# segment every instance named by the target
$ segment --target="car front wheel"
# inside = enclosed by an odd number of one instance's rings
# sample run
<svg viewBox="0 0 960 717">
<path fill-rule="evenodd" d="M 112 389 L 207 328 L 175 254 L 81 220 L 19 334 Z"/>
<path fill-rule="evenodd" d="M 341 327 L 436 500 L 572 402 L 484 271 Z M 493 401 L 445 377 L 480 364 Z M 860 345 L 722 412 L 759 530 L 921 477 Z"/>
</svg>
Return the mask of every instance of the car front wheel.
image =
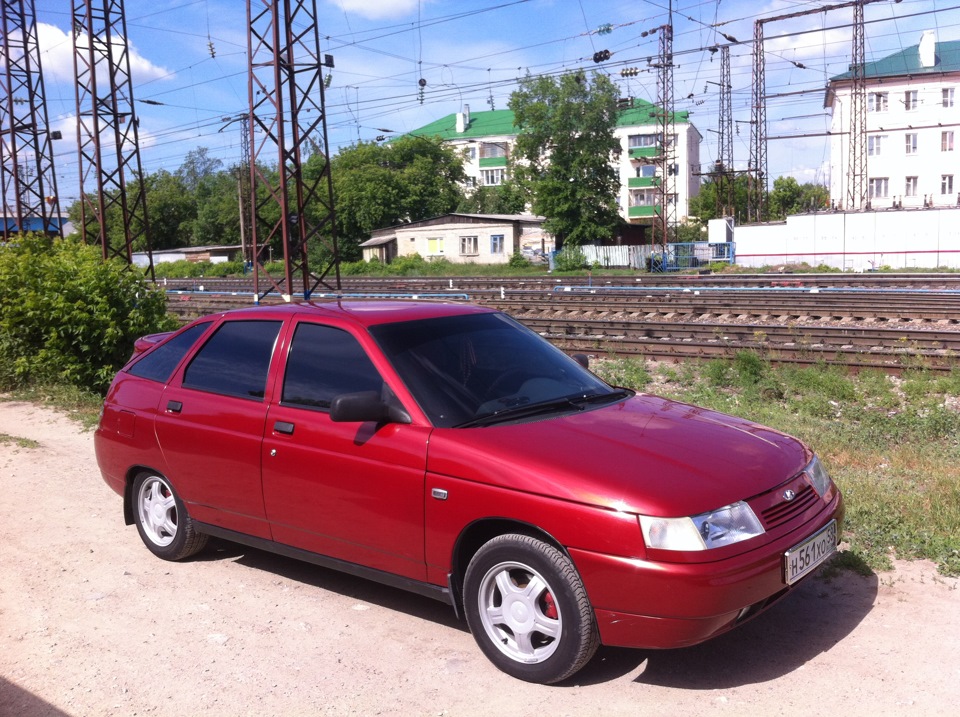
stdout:
<svg viewBox="0 0 960 717">
<path fill-rule="evenodd" d="M 553 546 L 529 536 L 510 534 L 494 538 L 481 547 L 469 564 L 464 581 L 464 603 L 466 618 L 479 647 L 499 669 L 521 680 L 545 684 L 558 682 L 574 674 L 590 660 L 600 643 L 593 613 L 580 577 L 569 558 Z"/>
<path fill-rule="evenodd" d="M 145 545 L 157 556 L 166 560 L 176 561 L 190 556 L 200 551 L 207 544 L 208 536 L 195 530 L 183 504 L 166 478 L 150 472 L 143 472 L 135 477 L 132 488 L 133 516 L 139 533 Z"/>
</svg>

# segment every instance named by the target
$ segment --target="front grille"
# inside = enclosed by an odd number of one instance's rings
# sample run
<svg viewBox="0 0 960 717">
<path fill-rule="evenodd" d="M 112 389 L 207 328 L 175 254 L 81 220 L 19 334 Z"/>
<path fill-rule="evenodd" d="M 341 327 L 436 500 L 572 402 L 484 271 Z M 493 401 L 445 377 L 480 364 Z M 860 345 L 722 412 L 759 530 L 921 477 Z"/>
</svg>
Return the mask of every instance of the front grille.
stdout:
<svg viewBox="0 0 960 717">
<path fill-rule="evenodd" d="M 792 501 L 781 500 L 763 510 L 760 516 L 766 530 L 771 530 L 787 522 L 797 515 L 802 513 L 819 499 L 814 489 L 809 484 L 804 482 L 803 488 L 798 486 L 797 494 Z"/>
</svg>

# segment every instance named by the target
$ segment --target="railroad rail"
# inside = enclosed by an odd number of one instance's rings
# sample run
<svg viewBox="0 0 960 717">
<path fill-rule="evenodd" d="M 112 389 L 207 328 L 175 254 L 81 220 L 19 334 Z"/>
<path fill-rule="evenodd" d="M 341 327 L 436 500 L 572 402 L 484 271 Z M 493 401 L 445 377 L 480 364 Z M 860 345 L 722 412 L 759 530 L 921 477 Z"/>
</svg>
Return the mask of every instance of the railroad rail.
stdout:
<svg viewBox="0 0 960 717">
<path fill-rule="evenodd" d="M 455 279 L 354 279 L 344 282 L 343 298 L 379 296 L 466 300 L 503 310 L 565 350 L 673 361 L 733 356 L 738 351 L 751 348 L 776 363 L 830 363 L 897 373 L 909 367 L 923 366 L 933 371 L 960 368 L 960 275 L 827 275 L 791 276 L 803 286 L 762 285 L 783 280 L 779 275 L 737 277 L 693 276 L 697 283 L 678 283 L 679 276 L 642 278 L 643 286 L 629 277 L 613 277 L 622 283 L 583 283 L 584 276 L 558 280 L 551 277 L 513 278 L 466 277 Z M 234 278 L 167 281 L 169 309 L 184 319 L 253 304 L 252 286 Z M 312 297 L 318 301 L 336 300 L 335 296 L 318 292 Z M 282 298 L 271 294 L 261 303 L 278 303 Z"/>
</svg>

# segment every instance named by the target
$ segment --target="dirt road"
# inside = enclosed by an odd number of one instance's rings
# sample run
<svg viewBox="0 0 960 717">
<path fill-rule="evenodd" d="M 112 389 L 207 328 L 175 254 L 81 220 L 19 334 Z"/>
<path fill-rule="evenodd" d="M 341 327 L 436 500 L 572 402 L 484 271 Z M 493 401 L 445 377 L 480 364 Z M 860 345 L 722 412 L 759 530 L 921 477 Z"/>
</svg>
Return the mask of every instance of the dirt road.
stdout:
<svg viewBox="0 0 960 717">
<path fill-rule="evenodd" d="M 18 402 L 0 404 L 0 715 L 309 715 L 540 716 L 641 715 L 953 715 L 960 700 L 960 593 L 957 580 L 941 579 L 929 563 L 899 563 L 895 572 L 864 578 L 847 573 L 832 581 L 808 580 L 793 596 L 739 630 L 695 648 L 663 653 L 602 648 L 593 662 L 570 683 L 548 688 L 515 681 L 492 668 L 447 606 L 392 589 L 223 542 L 215 542 L 197 560 L 176 564 L 156 560 L 141 544 L 135 528 L 123 526 L 120 499 L 101 481 L 93 453 L 91 436 L 57 413 Z"/>
</svg>

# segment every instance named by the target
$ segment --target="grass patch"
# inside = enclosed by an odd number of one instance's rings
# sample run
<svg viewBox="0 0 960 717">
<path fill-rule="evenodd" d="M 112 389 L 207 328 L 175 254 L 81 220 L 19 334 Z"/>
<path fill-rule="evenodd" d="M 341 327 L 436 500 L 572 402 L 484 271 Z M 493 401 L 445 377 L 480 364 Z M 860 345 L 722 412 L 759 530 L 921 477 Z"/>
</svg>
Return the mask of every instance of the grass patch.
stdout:
<svg viewBox="0 0 960 717">
<path fill-rule="evenodd" d="M 68 385 L 40 385 L 11 389 L 0 397 L 0 401 L 7 400 L 23 401 L 54 408 L 63 412 L 72 419 L 80 423 L 85 429 L 90 430 L 96 426 L 103 400 L 102 396 L 91 391 Z"/>
<path fill-rule="evenodd" d="M 40 447 L 40 443 L 34 440 L 20 437 L 12 436 L 8 434 L 0 433 L 0 445 L 6 445 L 13 444 L 18 447 L 31 449 Z"/>
<path fill-rule="evenodd" d="M 844 537 L 851 549 L 833 563 L 856 570 L 889 568 L 891 557 L 934 560 L 944 575 L 960 576 L 960 369 L 944 375 L 917 368 L 897 378 L 873 370 L 855 375 L 835 366 L 773 367 L 758 354 L 740 351 L 733 359 L 677 364 L 648 364 L 641 359 L 607 359 L 593 364 L 598 374 L 611 382 L 740 416 L 791 433 L 815 448 L 844 494 L 847 508 Z M 643 377 L 643 381 L 630 382 L 632 376 Z"/>
</svg>

